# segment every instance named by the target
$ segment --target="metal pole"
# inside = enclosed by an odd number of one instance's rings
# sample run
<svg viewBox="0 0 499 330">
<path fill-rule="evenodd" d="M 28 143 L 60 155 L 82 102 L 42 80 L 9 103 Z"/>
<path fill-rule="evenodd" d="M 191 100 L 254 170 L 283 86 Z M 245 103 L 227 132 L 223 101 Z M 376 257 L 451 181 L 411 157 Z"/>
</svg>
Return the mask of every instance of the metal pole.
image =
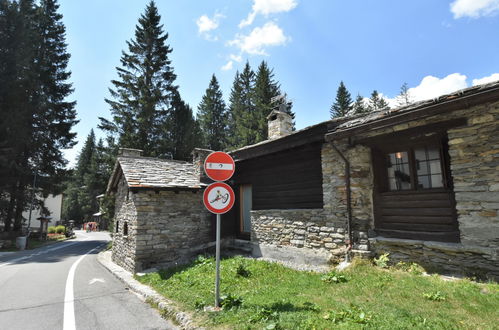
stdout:
<svg viewBox="0 0 499 330">
<path fill-rule="evenodd" d="M 220 274 L 220 225 L 221 227 L 220 221 L 221 223 L 220 218 L 221 218 L 220 214 L 217 214 L 216 221 L 216 269 L 215 290 L 215 306 L 216 308 L 220 307 L 220 294 L 219 290 Z"/>
</svg>

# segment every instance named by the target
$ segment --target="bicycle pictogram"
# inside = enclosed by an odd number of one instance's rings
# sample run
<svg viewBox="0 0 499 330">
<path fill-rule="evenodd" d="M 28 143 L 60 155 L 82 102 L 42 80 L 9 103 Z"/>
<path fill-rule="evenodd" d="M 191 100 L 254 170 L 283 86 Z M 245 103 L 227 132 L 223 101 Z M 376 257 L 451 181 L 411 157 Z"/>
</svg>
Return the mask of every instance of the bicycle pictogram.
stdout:
<svg viewBox="0 0 499 330">
<path fill-rule="evenodd" d="M 229 193 L 222 194 L 219 189 L 218 191 L 217 189 L 216 194 L 217 194 L 215 198 L 214 199 L 210 201 L 210 203 L 214 203 L 215 202 L 220 201 L 224 204 L 227 203 L 227 202 L 229 198 Z"/>
</svg>

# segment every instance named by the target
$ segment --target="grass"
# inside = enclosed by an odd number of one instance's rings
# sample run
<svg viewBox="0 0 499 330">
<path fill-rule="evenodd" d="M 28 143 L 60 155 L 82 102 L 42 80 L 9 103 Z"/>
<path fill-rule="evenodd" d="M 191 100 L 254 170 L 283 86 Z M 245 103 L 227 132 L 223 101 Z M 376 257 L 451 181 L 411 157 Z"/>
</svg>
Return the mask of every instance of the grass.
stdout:
<svg viewBox="0 0 499 330">
<path fill-rule="evenodd" d="M 417 273 L 393 268 L 382 269 L 366 262 L 358 261 L 346 271 L 327 274 L 295 271 L 278 264 L 238 257 L 223 259 L 221 263 L 221 295 L 228 297 L 224 309 L 217 313 L 204 312 L 201 307 L 214 304 L 214 259 L 201 257 L 189 265 L 136 277 L 141 282 L 151 286 L 166 297 L 176 302 L 180 309 L 192 312 L 198 324 L 209 328 L 238 329 L 385 329 L 498 329 L 499 285 L 492 283 L 479 284 L 468 280 L 446 281 L 437 276 L 422 276 Z"/>
</svg>

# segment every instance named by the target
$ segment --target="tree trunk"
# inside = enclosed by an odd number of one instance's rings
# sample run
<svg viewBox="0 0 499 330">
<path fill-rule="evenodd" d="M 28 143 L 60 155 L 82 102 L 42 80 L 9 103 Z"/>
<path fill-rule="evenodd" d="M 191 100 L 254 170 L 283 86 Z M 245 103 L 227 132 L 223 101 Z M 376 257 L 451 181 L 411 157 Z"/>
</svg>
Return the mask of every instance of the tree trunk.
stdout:
<svg viewBox="0 0 499 330">
<path fill-rule="evenodd" d="M 16 201 L 17 187 L 17 182 L 12 185 L 12 186 L 10 190 L 10 200 L 6 216 L 4 223 L 4 231 L 7 232 L 11 230 L 11 227 L 14 210 L 15 205 Z"/>
<path fill-rule="evenodd" d="M 16 207 L 14 219 L 14 228 L 13 226 L 14 231 L 20 231 L 22 228 L 22 214 L 24 210 L 25 202 L 25 197 L 24 190 L 25 192 L 25 187 L 24 183 L 21 182 L 19 187 L 18 188 L 17 194 Z"/>
</svg>

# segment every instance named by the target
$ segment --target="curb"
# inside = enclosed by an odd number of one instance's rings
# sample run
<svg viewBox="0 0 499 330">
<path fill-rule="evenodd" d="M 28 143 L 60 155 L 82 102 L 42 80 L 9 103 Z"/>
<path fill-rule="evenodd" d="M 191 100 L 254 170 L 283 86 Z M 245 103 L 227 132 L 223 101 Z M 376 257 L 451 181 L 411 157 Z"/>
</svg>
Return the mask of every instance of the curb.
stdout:
<svg viewBox="0 0 499 330">
<path fill-rule="evenodd" d="M 195 326 L 195 325 L 189 314 L 178 310 L 172 301 L 168 300 L 151 288 L 135 280 L 132 274 L 114 263 L 111 259 L 111 251 L 105 251 L 98 254 L 97 260 L 115 276 L 126 285 L 143 300 L 157 307 L 160 311 L 162 315 L 176 322 L 181 329 L 205 329 Z"/>
</svg>

